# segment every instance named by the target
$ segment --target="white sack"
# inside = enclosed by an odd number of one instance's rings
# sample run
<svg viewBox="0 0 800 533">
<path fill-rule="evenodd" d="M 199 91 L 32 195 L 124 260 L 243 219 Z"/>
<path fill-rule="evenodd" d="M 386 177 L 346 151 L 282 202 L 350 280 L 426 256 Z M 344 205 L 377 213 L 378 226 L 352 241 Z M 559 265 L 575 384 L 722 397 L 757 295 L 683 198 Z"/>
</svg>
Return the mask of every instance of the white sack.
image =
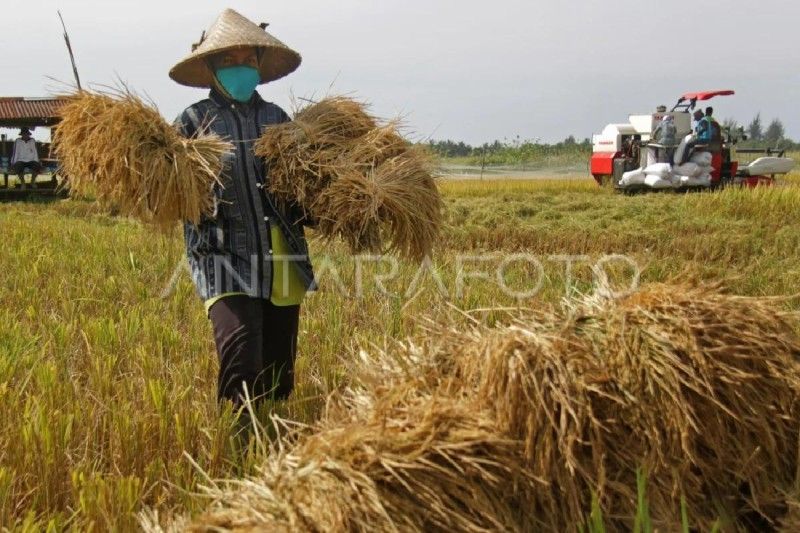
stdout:
<svg viewBox="0 0 800 533">
<path fill-rule="evenodd" d="M 644 183 L 646 175 L 641 168 L 635 170 L 624 173 L 620 181 L 621 186 L 635 185 L 639 185 Z"/>
<path fill-rule="evenodd" d="M 645 184 L 650 187 L 654 189 L 662 189 L 671 188 L 674 186 L 672 180 L 667 178 L 663 178 L 659 175 L 653 174 L 648 174 L 645 179 Z"/>
<path fill-rule="evenodd" d="M 656 148 L 648 147 L 646 151 L 646 166 L 650 166 L 658 163 Z"/>
<path fill-rule="evenodd" d="M 696 153 L 691 156 L 690 161 L 704 167 L 710 167 L 713 161 L 713 157 L 711 153 L 706 151 Z"/>
<path fill-rule="evenodd" d="M 680 176 L 680 183 L 682 186 L 695 187 L 710 187 L 711 183 L 709 174 L 705 174 L 697 177 L 691 176 Z"/>
<path fill-rule="evenodd" d="M 676 149 L 674 156 L 674 161 L 679 162 L 683 161 L 686 154 L 688 142 L 692 139 L 692 134 L 687 134 L 681 141 Z"/>
<path fill-rule="evenodd" d="M 644 172 L 649 175 L 656 175 L 662 178 L 667 178 L 671 175 L 672 171 L 671 166 L 667 163 L 656 163 L 649 166 L 645 168 Z"/>
<path fill-rule="evenodd" d="M 697 177 L 701 175 L 706 170 L 696 163 L 688 162 L 681 165 L 678 165 L 673 168 L 673 173 L 680 176 Z"/>
</svg>

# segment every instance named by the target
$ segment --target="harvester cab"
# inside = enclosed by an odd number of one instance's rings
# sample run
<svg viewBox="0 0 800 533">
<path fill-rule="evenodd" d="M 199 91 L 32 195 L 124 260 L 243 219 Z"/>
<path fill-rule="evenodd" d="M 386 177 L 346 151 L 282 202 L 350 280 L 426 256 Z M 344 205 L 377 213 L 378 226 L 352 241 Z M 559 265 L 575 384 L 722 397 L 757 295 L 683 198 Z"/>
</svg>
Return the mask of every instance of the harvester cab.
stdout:
<svg viewBox="0 0 800 533">
<path fill-rule="evenodd" d="M 593 177 L 600 184 L 623 190 L 709 188 L 732 184 L 756 185 L 773 183 L 775 175 L 788 173 L 794 165 L 793 161 L 771 151 L 744 168 L 739 168 L 739 163 L 732 158 L 732 150 L 739 138 L 735 132 L 725 131 L 715 123 L 717 134 L 709 141 L 701 142 L 693 138 L 692 115 L 698 104 L 720 96 L 734 95 L 734 90 L 717 90 L 683 94 L 671 110 L 661 106 L 653 113 L 630 116 L 628 122 L 607 125 L 601 133 L 593 136 L 593 153 L 590 166 Z M 667 147 L 653 139 L 653 133 L 667 115 L 671 116 L 675 128 L 677 145 Z"/>
</svg>

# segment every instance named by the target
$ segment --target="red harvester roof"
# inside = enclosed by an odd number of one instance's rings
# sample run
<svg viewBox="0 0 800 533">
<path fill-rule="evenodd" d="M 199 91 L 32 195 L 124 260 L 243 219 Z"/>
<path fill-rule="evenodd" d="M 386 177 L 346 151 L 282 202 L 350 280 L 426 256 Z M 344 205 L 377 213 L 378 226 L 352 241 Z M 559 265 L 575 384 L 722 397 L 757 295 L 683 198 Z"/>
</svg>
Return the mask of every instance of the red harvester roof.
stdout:
<svg viewBox="0 0 800 533">
<path fill-rule="evenodd" d="M 691 100 L 695 99 L 699 101 L 703 101 L 708 100 L 717 96 L 722 96 L 733 95 L 735 94 L 734 90 L 718 90 L 714 91 L 710 91 L 698 92 L 687 93 L 682 96 L 682 100 Z"/>
<path fill-rule="evenodd" d="M 67 100 L 62 98 L 0 97 L 0 127 L 48 126 L 59 121 L 58 110 Z"/>
</svg>

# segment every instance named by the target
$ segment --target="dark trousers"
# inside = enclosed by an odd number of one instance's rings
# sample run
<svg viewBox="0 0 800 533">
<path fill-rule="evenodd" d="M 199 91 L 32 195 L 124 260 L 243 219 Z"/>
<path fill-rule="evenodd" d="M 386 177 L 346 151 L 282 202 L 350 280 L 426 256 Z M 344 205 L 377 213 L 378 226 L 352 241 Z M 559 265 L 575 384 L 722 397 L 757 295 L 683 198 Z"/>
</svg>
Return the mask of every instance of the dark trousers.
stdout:
<svg viewBox="0 0 800 533">
<path fill-rule="evenodd" d="M 220 364 L 218 380 L 218 397 L 220 401 L 230 400 L 237 408 L 245 404 L 245 386 L 248 395 L 256 404 L 268 399 L 286 399 L 294 388 L 294 369 L 299 319 L 299 306 L 278 307 L 265 299 L 237 295 L 225 297 L 213 304 L 208 314 L 213 326 L 215 341 Z"/>
<path fill-rule="evenodd" d="M 18 161 L 12 165 L 11 169 L 13 174 L 17 175 L 22 183 L 24 183 L 24 179 L 23 175 L 26 169 L 30 170 L 32 175 L 31 182 L 35 184 L 35 178 L 40 174 L 43 167 L 40 163 L 35 161 L 29 162 Z"/>
<path fill-rule="evenodd" d="M 657 162 L 664 162 L 668 163 L 673 166 L 674 162 L 674 156 L 676 149 L 675 147 L 662 147 L 656 148 L 657 158 Z"/>
</svg>

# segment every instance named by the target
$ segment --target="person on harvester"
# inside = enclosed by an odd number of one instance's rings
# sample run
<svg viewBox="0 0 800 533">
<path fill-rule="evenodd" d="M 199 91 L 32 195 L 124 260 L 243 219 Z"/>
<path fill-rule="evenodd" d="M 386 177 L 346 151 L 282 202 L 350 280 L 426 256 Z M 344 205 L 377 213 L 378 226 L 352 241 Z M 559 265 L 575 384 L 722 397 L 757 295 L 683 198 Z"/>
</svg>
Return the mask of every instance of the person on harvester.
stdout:
<svg viewBox="0 0 800 533">
<path fill-rule="evenodd" d="M 700 110 L 696 110 L 693 115 L 695 126 L 693 136 L 686 144 L 682 159 L 677 163 L 681 164 L 686 163 L 690 158 L 694 150 L 697 145 L 709 145 L 712 139 L 712 129 L 710 120 L 706 118 L 705 114 Z"/>
<path fill-rule="evenodd" d="M 703 120 L 707 121 L 710 134 L 709 150 L 713 153 L 717 153 L 721 151 L 722 129 L 720 124 L 713 116 L 713 108 L 710 106 L 705 109 L 705 115 Z"/>
<path fill-rule="evenodd" d="M 707 144 L 712 138 L 711 120 L 700 110 L 696 110 L 693 115 L 695 122 L 695 130 L 694 128 L 696 144 Z"/>
<path fill-rule="evenodd" d="M 705 116 L 706 120 L 713 124 L 719 124 L 715 117 L 713 117 L 713 107 L 710 106 L 705 109 Z"/>
<path fill-rule="evenodd" d="M 672 115 L 665 115 L 653 132 L 652 139 L 663 147 L 658 150 L 659 157 L 658 158 L 659 162 L 667 162 L 671 165 L 673 164 L 676 142 L 677 130 Z"/>
</svg>

